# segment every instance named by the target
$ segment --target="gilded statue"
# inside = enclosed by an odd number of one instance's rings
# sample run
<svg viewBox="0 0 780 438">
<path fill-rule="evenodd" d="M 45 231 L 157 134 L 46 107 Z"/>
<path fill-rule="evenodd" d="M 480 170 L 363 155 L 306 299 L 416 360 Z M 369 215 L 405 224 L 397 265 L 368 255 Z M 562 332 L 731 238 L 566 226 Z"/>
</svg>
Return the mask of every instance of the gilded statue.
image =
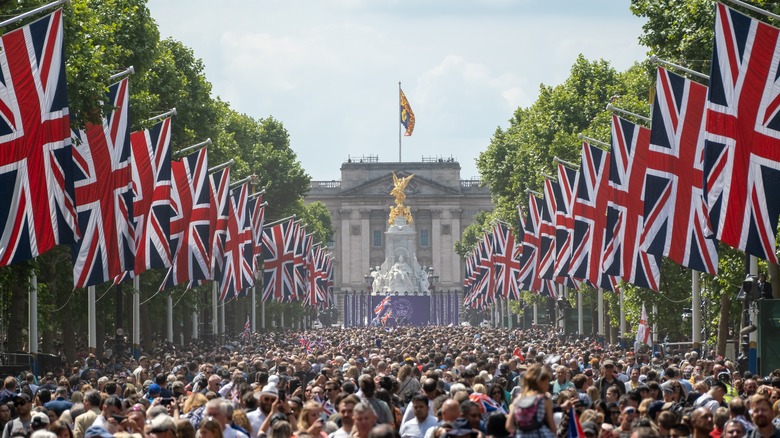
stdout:
<svg viewBox="0 0 780 438">
<path fill-rule="evenodd" d="M 393 176 L 394 186 L 390 193 L 395 199 L 395 206 L 390 208 L 390 213 L 388 223 L 394 226 L 396 217 L 403 216 L 406 220 L 407 224 L 411 224 L 413 222 L 410 209 L 403 204 L 406 198 L 405 189 L 409 182 L 414 176 L 413 174 L 403 178 L 398 178 L 393 171 Z"/>
</svg>

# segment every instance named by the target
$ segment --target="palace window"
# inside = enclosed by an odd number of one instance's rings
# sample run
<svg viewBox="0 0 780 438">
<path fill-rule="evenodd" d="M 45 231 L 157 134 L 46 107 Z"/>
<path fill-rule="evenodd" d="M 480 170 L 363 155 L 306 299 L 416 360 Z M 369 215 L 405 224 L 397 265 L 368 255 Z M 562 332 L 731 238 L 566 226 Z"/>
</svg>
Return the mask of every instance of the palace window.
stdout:
<svg viewBox="0 0 780 438">
<path fill-rule="evenodd" d="M 428 247 L 430 244 L 429 234 L 429 230 L 427 229 L 421 229 L 419 235 L 419 243 L 420 247 Z"/>
<path fill-rule="evenodd" d="M 382 245 L 382 230 L 375 230 L 373 231 L 372 240 L 372 246 L 375 247 L 381 247 Z"/>
</svg>

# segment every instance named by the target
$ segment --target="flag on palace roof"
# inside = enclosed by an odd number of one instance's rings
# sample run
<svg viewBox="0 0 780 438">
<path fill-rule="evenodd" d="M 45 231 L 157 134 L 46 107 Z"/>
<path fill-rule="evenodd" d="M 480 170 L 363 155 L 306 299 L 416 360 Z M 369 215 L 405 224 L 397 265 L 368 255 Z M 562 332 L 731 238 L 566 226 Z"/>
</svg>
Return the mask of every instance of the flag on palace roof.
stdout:
<svg viewBox="0 0 780 438">
<path fill-rule="evenodd" d="M 411 136 L 415 126 L 415 117 L 410 105 L 403 91 L 399 89 L 400 93 L 400 120 L 401 124 L 406 130 L 404 134 L 406 136 Z"/>
</svg>

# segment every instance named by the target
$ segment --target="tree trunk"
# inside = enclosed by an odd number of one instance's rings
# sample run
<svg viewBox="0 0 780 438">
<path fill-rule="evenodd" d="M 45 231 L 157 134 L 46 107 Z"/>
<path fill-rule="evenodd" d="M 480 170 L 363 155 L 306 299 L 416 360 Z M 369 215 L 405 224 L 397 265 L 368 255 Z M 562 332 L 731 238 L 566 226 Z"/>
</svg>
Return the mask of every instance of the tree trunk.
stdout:
<svg viewBox="0 0 780 438">
<path fill-rule="evenodd" d="M 718 327 L 717 346 L 717 355 L 723 356 L 725 357 L 728 338 L 729 336 L 729 325 L 730 303 L 730 299 L 729 295 L 726 291 L 722 291 L 720 299 L 720 318 Z"/>
<path fill-rule="evenodd" d="M 9 267 L 11 273 L 10 278 L 9 286 L 11 290 L 11 299 L 9 305 L 9 311 L 10 315 L 8 327 L 8 352 L 14 353 L 22 350 L 27 340 L 25 337 L 28 332 L 28 321 L 29 277 L 32 272 L 28 263 Z"/>
</svg>

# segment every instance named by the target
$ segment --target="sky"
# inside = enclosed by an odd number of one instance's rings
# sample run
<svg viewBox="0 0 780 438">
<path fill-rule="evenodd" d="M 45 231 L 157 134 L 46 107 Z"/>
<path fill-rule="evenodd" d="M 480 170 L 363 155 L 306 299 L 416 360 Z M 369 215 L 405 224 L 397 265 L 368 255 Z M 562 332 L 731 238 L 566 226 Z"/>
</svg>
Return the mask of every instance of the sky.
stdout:
<svg viewBox="0 0 780 438">
<path fill-rule="evenodd" d="M 540 84 L 557 85 L 565 80 L 577 56 L 582 53 L 587 59 L 605 59 L 620 71 L 645 58 L 647 50 L 637 43 L 644 20 L 631 15 L 628 0 L 221 0 L 149 0 L 148 5 L 163 38 L 172 37 L 191 47 L 204 64 L 206 78 L 213 84 L 213 94 L 230 103 L 232 108 L 255 118 L 273 117 L 283 123 L 290 136 L 291 145 L 306 172 L 315 180 L 339 180 L 341 164 L 350 157 L 377 156 L 380 162 L 399 161 L 399 81 L 417 119 L 413 135 L 401 139 L 401 160 L 418 162 L 424 157 L 453 157 L 460 163 L 462 179 L 479 178 L 475 162 L 480 152 L 486 149 L 497 127 L 505 128 L 517 107 L 528 107 L 536 100 Z"/>
</svg>

